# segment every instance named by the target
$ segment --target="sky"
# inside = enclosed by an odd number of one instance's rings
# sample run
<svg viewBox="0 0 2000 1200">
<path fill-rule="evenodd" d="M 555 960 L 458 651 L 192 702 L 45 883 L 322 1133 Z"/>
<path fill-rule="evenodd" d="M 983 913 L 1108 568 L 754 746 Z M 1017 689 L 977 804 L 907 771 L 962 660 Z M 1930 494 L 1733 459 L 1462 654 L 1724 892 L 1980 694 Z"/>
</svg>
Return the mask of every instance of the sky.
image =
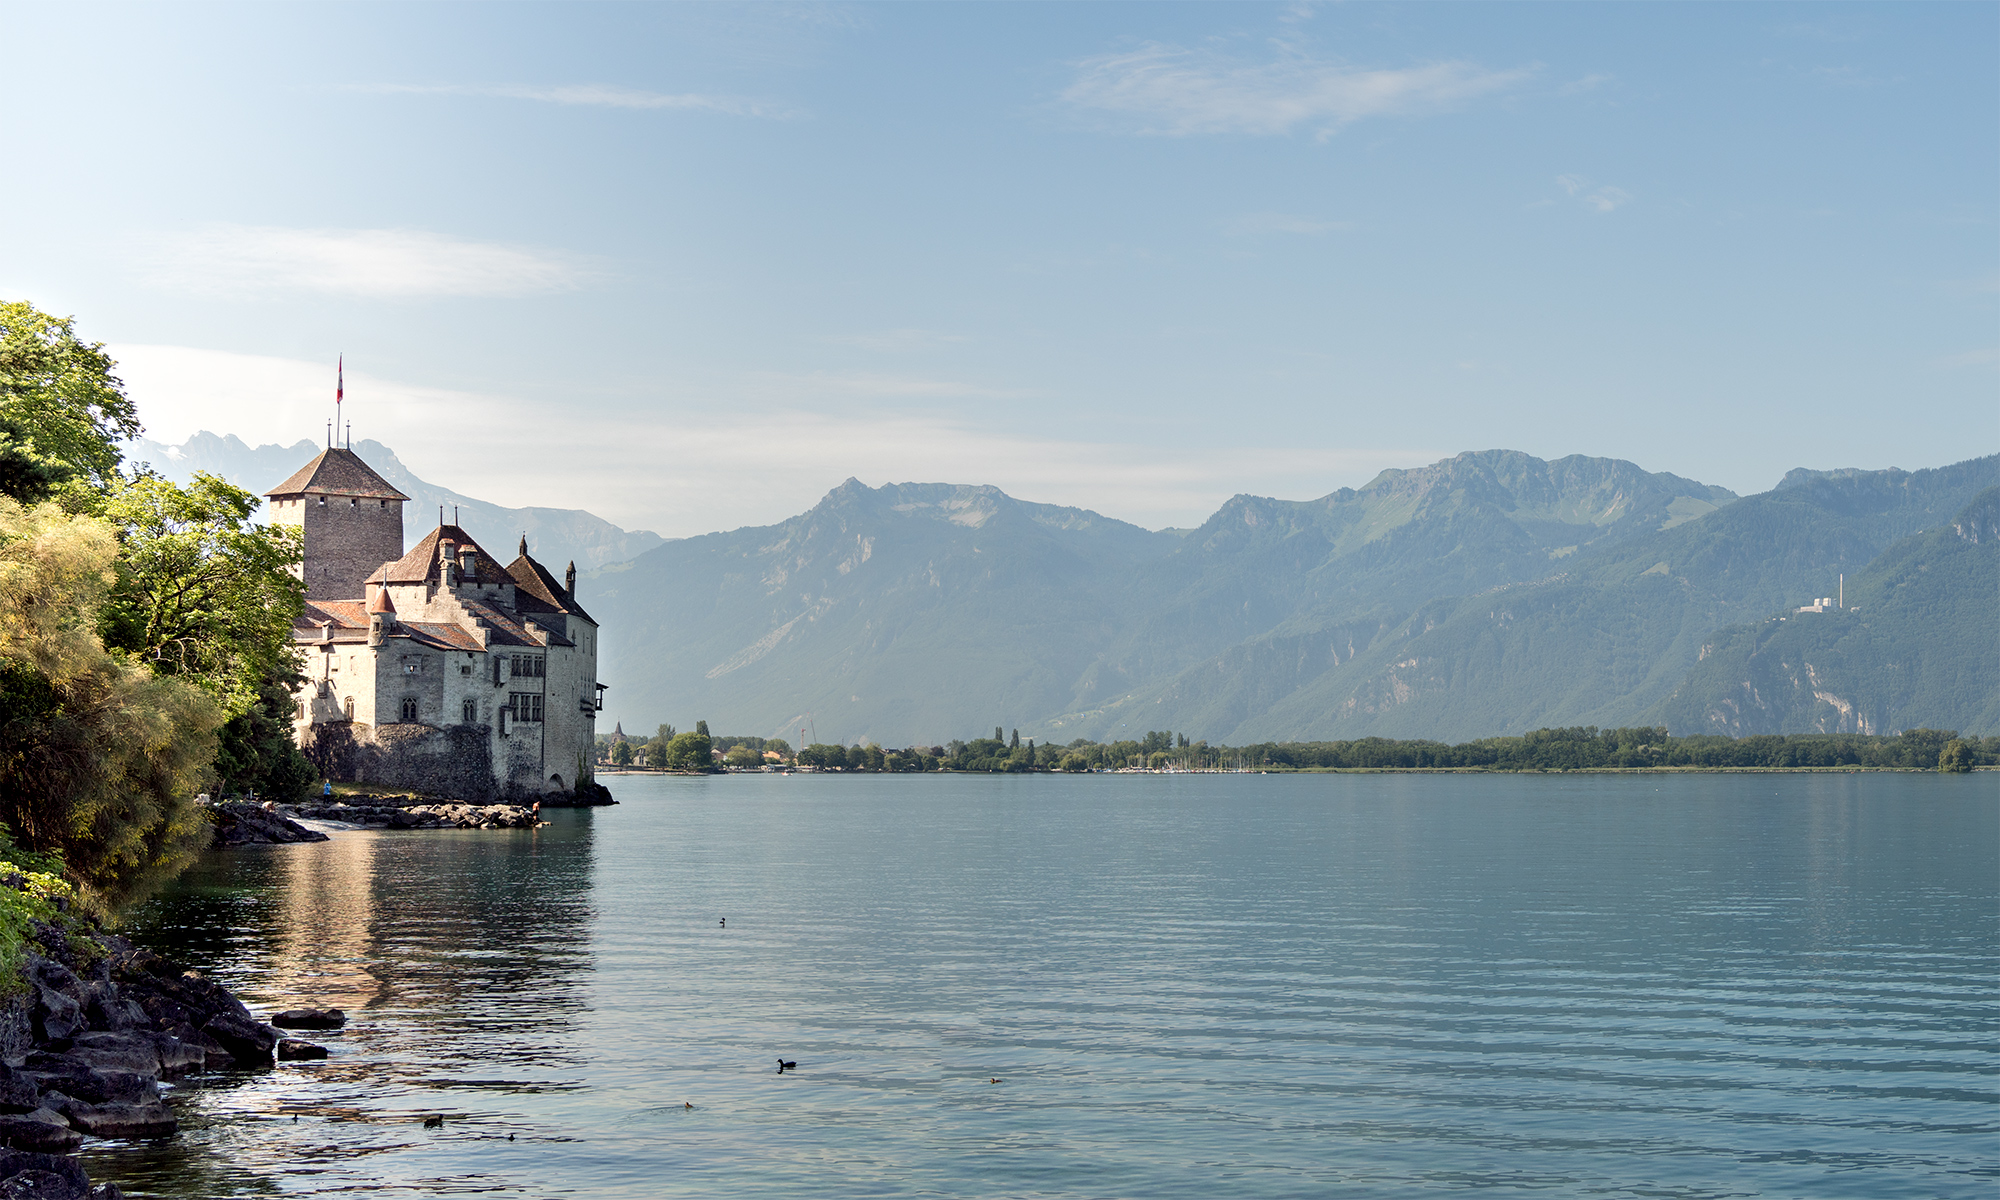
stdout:
<svg viewBox="0 0 2000 1200">
<path fill-rule="evenodd" d="M 842 480 L 975 482 L 1156 527 L 1196 525 L 1235 492 L 1304 499 L 1471 449 L 1617 457 L 1749 494 L 1796 466 L 1921 469 L 2000 448 L 2000 5 L 1968 4 L 232 5 L 0 4 L 0 295 L 65 315 L 112 349 L 150 437 L 172 444 L 203 428 L 256 443 L 323 439 L 341 357 L 354 436 L 384 441 L 422 478 L 501 504 L 575 507 L 672 537 L 775 521 L 804 510 Z"/>
</svg>

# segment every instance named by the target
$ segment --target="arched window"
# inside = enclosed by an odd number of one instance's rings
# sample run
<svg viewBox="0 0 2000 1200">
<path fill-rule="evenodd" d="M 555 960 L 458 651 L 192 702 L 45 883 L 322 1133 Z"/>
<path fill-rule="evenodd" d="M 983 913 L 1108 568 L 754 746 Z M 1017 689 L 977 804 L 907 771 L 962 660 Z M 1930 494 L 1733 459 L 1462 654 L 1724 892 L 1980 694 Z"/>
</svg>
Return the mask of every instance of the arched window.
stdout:
<svg viewBox="0 0 2000 1200">
<path fill-rule="evenodd" d="M 354 719 L 355 702 L 352 696 L 345 698 L 343 703 L 343 707 L 345 719 L 351 721 Z"/>
<path fill-rule="evenodd" d="M 401 721 L 412 724 L 418 720 L 418 703 L 415 697 L 405 697 L 401 703 Z"/>
<path fill-rule="evenodd" d="M 466 724 L 475 724 L 477 719 L 477 702 L 473 699 L 466 699 L 462 706 L 462 721 Z"/>
</svg>

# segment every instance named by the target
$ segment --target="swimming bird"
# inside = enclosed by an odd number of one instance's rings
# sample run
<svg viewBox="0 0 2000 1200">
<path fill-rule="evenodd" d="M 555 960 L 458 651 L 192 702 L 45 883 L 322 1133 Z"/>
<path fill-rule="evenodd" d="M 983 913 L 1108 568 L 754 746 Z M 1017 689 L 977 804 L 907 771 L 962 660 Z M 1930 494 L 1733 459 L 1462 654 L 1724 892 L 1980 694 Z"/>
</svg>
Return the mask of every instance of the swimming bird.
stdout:
<svg viewBox="0 0 2000 1200">
<path fill-rule="evenodd" d="M 440 1115 L 431 1115 L 424 1118 L 423 1123 L 423 1127 L 427 1129 L 441 1128 L 444 1123 L 444 1118 Z"/>
<path fill-rule="evenodd" d="M 726 918 L 724 918 L 719 921 L 719 926 L 726 928 Z"/>
<path fill-rule="evenodd" d="M 511 1142 L 515 1140 L 515 1134 L 509 1132 L 508 1139 Z"/>
<path fill-rule="evenodd" d="M 691 1111 L 694 1107 L 691 1102 L 684 1102 L 684 1108 Z"/>
<path fill-rule="evenodd" d="M 999 1084 L 1003 1082 L 1000 1078 L 990 1078 L 989 1081 L 990 1084 Z"/>
<path fill-rule="evenodd" d="M 797 1062 L 789 1062 L 780 1058 L 778 1061 L 778 1073 L 781 1074 L 789 1070 L 797 1070 Z"/>
</svg>

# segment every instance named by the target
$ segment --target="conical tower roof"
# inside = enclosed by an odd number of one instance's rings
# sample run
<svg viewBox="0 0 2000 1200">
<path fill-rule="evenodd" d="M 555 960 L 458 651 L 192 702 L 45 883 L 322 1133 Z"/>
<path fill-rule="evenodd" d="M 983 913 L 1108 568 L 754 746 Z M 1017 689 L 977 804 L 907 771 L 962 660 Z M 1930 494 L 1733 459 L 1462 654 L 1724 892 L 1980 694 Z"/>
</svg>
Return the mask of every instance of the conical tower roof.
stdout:
<svg viewBox="0 0 2000 1200">
<path fill-rule="evenodd" d="M 335 447 L 324 450 L 292 476 L 264 495 L 271 497 L 289 497 L 313 494 L 401 500 L 411 499 L 393 487 L 349 449 Z"/>
</svg>

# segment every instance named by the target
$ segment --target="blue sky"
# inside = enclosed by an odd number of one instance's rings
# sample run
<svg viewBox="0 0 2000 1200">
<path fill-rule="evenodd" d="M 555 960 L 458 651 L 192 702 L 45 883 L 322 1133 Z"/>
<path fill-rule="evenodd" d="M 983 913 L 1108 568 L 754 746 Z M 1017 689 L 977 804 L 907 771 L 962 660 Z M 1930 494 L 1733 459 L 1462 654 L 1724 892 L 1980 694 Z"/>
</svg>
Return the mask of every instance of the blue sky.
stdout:
<svg viewBox="0 0 2000 1200">
<path fill-rule="evenodd" d="M 113 344 L 152 433 L 172 442 L 201 427 L 266 442 L 321 435 L 336 354 L 347 355 L 350 417 L 429 479 L 505 503 L 574 506 L 673 536 L 773 520 L 801 510 L 842 479 L 975 481 L 1156 526 L 1195 523 L 1235 491 L 1305 498 L 1470 448 L 1606 455 L 1753 492 L 1795 466 L 1923 467 L 2000 449 L 2000 6 L 1636 5 L 116 6 L 7 5 L 0 48 L 0 292 L 77 316 L 85 334 Z"/>
</svg>

